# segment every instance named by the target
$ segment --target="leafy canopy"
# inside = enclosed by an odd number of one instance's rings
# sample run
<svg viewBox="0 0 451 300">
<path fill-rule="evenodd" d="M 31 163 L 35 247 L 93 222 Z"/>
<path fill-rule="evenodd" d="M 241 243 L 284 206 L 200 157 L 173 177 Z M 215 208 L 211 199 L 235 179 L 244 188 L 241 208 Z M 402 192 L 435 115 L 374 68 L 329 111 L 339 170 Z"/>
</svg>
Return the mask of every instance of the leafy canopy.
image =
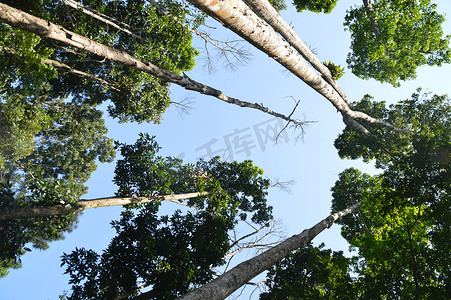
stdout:
<svg viewBox="0 0 451 300">
<path fill-rule="evenodd" d="M 118 29 L 88 15 L 79 10 L 68 7 L 61 1 L 53 0 L 13 2 L 11 5 L 39 17 L 55 23 L 74 32 L 114 48 L 128 52 L 132 56 L 152 63 L 164 69 L 178 73 L 192 69 L 195 63 L 194 58 L 198 53 L 191 45 L 192 37 L 189 27 L 196 28 L 203 20 L 203 16 L 192 12 L 186 5 L 177 1 L 166 0 L 160 4 L 172 15 L 165 15 L 147 2 L 141 0 L 119 1 L 108 1 L 88 0 L 79 2 L 99 15 L 114 16 L 114 22 L 133 33 L 131 34 Z M 159 123 L 166 108 L 170 103 L 169 92 L 169 84 L 153 76 L 111 62 L 69 46 L 62 46 L 57 42 L 49 40 L 41 40 L 36 44 L 30 45 L 25 52 L 35 52 L 33 59 L 23 61 L 24 66 L 44 63 L 38 59 L 50 59 L 66 65 L 73 70 L 84 72 L 91 76 L 75 74 L 66 68 L 55 69 L 48 66 L 53 72 L 52 77 L 40 78 L 49 87 L 48 96 L 53 99 L 57 98 L 74 97 L 75 101 L 95 106 L 108 100 L 112 103 L 108 109 L 111 116 L 117 118 L 122 122 L 130 121 Z M 13 44 L 10 48 L 11 55 L 18 55 L 17 44 Z M 188 20 L 187 15 L 193 15 L 192 21 L 184 21 L 181 25 L 178 20 Z M 39 83 L 31 84 L 32 88 L 40 88 Z M 20 71 L 20 76 L 28 76 Z"/>
<path fill-rule="evenodd" d="M 450 290 L 449 281 L 450 267 L 449 249 L 450 245 L 449 238 L 451 217 L 449 207 L 451 191 L 451 106 L 448 96 L 421 94 L 419 90 L 412 97 L 386 109 L 382 105 L 371 102 L 367 96 L 357 106 L 378 112 L 383 119 L 397 126 L 411 130 L 411 134 L 393 135 L 378 126 L 371 126 L 372 135 L 365 137 L 358 133 L 352 133 L 347 127 L 335 142 L 341 157 L 362 158 L 375 161 L 376 166 L 382 170 L 381 174 L 373 176 L 362 173 L 355 169 L 348 169 L 341 173 L 338 180 L 332 190 L 333 202 L 332 211 L 340 210 L 356 202 L 362 202 L 361 209 L 351 217 L 338 221 L 343 225 L 342 234 L 354 248 L 358 250 L 359 263 L 357 267 L 358 279 L 364 298 L 372 298 L 384 295 L 389 298 L 431 299 L 447 299 Z"/>
<path fill-rule="evenodd" d="M 327 14 L 331 12 L 335 7 L 338 1 L 339 0 L 294 0 L 293 3 L 295 5 L 297 12 L 301 12 L 305 10 L 311 11 L 316 13 L 320 13 L 322 12 Z"/>
<path fill-rule="evenodd" d="M 377 0 L 373 2 L 374 12 L 370 13 L 364 6 L 351 8 L 346 15 L 344 25 L 351 33 L 351 51 L 348 55 L 347 60 L 349 67 L 355 75 L 363 79 L 373 78 L 381 82 L 386 82 L 396 86 L 400 85 L 399 81 L 415 79 L 417 67 L 424 65 L 433 66 L 451 62 L 451 51 L 449 47 L 450 36 L 445 36 L 441 27 L 446 17 L 436 12 L 436 5 L 429 0 Z M 375 22 L 375 26 L 372 25 L 371 18 Z"/>
<path fill-rule="evenodd" d="M 96 161 L 111 162 L 115 154 L 112 140 L 106 136 L 107 132 L 101 112 L 96 106 L 110 100 L 108 112 L 121 121 L 145 121 L 160 122 L 162 114 L 170 102 L 168 84 L 155 77 L 115 64 L 79 50 L 0 23 L 0 207 L 2 213 L 19 206 L 31 207 L 59 204 L 65 205 L 76 201 L 88 190 L 84 184 L 96 168 Z M 79 2 L 100 15 L 115 16 L 113 21 L 135 34 L 126 33 L 65 5 L 63 1 L 51 0 L 34 1 L 6 1 L 6 3 L 36 16 L 63 26 L 68 29 L 96 41 L 129 53 L 171 71 L 178 73 L 192 69 L 197 52 L 191 45 L 192 36 L 186 25 L 194 28 L 203 22 L 203 16 L 192 12 L 184 3 L 168 0 L 161 3 L 173 17 L 163 14 L 145 1 L 107 1 L 87 0 Z M 26 251 L 28 243 L 32 243 L 36 248 L 45 249 L 49 241 L 62 238 L 62 233 L 73 228 L 76 218 L 71 216 L 1 222 L 0 266 L 20 266 L 20 258 Z M 193 15 L 192 21 L 184 21 L 185 27 L 174 19 L 187 20 L 186 15 Z M 55 68 L 56 64 L 64 64 L 64 68 Z M 1 269 L 0 275 L 8 273 Z"/>
<path fill-rule="evenodd" d="M 313 247 L 310 243 L 283 259 L 270 269 L 267 275 L 266 284 L 269 288 L 268 292 L 262 293 L 259 298 L 263 300 L 279 299 L 356 299 L 357 294 L 353 285 L 353 280 L 350 274 L 350 270 L 351 260 L 345 257 L 342 252 L 334 252 L 329 249 L 323 249 L 324 243 L 317 247 Z"/>
</svg>

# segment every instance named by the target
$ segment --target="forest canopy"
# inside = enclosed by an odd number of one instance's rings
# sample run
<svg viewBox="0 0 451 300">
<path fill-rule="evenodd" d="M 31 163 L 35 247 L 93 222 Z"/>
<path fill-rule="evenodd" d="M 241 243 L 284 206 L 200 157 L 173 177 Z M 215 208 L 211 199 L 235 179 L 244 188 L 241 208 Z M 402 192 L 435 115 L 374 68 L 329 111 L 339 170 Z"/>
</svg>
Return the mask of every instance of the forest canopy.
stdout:
<svg viewBox="0 0 451 300">
<path fill-rule="evenodd" d="M 294 1 L 292 8 L 282 1 L 250 0 L 227 1 L 137 0 L 115 1 L 81 0 L 44 0 L 36 1 L 1 1 L 0 9 L 0 278 L 18 275 L 24 257 L 32 257 L 36 249 L 46 250 L 89 220 L 80 214 L 86 210 L 100 218 L 108 206 L 116 206 L 117 216 L 110 221 L 109 243 L 99 247 L 83 243 L 72 245 L 57 256 L 71 288 L 58 294 L 65 299 L 223 299 L 245 286 L 255 286 L 261 299 L 374 299 L 447 299 L 449 293 L 451 150 L 450 97 L 421 87 L 397 100 L 384 95 L 403 88 L 404 80 L 415 80 L 420 66 L 429 65 L 431 74 L 450 61 L 449 37 L 445 31 L 445 17 L 430 0 L 366 0 L 345 10 L 340 1 Z M 349 44 L 338 42 L 336 52 L 322 58 L 295 33 L 300 30 L 282 18 L 284 9 L 296 9 L 300 23 L 307 10 L 332 18 L 339 6 Z M 202 58 L 213 71 L 221 61 L 236 69 L 246 61 L 251 67 L 250 52 L 263 69 L 272 65 L 261 58 L 276 60 L 277 68 L 238 76 L 239 85 L 223 72 L 194 79 Z M 306 98 L 321 96 L 338 117 L 323 107 L 320 116 L 331 119 L 330 124 L 299 119 L 298 106 L 310 105 Z M 308 133 L 306 125 L 319 126 L 328 132 L 314 137 L 323 142 L 310 157 L 302 157 L 310 143 L 289 153 L 283 148 Z M 174 120 L 172 107 L 188 112 L 187 99 L 179 100 L 175 85 L 214 101 L 199 106 L 187 120 Z M 270 90 L 302 94 L 291 107 L 267 100 L 239 98 L 249 91 L 257 95 Z M 334 248 L 334 243 L 321 244 L 320 233 L 337 223 L 349 251 Z M 298 222 L 287 239 L 278 225 L 295 214 Z M 331 171 L 328 156 L 348 160 L 347 168 Z M 201 157 L 182 159 L 189 147 L 208 152 Z M 106 190 L 92 179 L 99 173 L 113 182 Z M 194 145 L 208 132 L 216 135 L 202 146 Z M 257 118 L 268 114 L 276 118 L 277 126 Z M 291 74 L 279 82 L 278 67 Z M 276 187 L 289 192 L 291 183 L 295 186 L 294 194 L 275 192 Z M 294 174 L 294 180 L 285 182 L 278 175 Z M 167 155 L 166 144 L 182 154 Z M 266 75 L 254 87 L 251 78 Z M 362 93 L 357 99 L 348 82 Z M 351 51 L 345 58 L 338 55 L 343 48 Z M 87 197 L 94 189 L 101 198 Z M 388 85 L 363 81 L 371 78 Z M 332 142 L 330 129 L 339 134 Z M 325 202 L 330 208 L 329 212 L 320 209 Z M 115 163 L 114 171 L 103 166 Z M 233 38 L 221 39 L 225 31 Z M 271 102 L 274 111 L 261 101 Z M 348 87 L 347 95 L 338 84 Z M 223 102 L 235 105 L 224 109 Z M 314 222 L 304 220 L 310 214 Z"/>
</svg>

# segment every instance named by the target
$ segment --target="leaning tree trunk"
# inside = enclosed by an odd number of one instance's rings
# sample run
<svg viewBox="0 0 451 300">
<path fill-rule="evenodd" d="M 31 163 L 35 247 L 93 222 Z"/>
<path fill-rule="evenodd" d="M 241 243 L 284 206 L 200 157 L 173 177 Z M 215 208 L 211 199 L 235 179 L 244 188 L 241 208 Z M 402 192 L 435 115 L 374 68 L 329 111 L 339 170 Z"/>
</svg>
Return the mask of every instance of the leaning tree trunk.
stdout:
<svg viewBox="0 0 451 300">
<path fill-rule="evenodd" d="M 120 206 L 130 204 L 137 204 L 161 201 L 173 201 L 182 204 L 179 200 L 194 198 L 209 194 L 205 192 L 196 192 L 191 193 L 172 195 L 157 195 L 145 197 L 132 197 L 120 198 L 116 197 L 92 199 L 93 200 L 81 200 L 73 204 L 35 207 L 22 207 L 16 208 L 6 211 L 0 211 L 0 221 L 19 219 L 45 217 L 55 215 L 65 215 L 82 211 L 91 208 L 115 206 Z"/>
<path fill-rule="evenodd" d="M 266 54 L 271 57 L 327 99 L 342 115 L 345 122 L 349 125 L 365 134 L 369 134 L 368 130 L 353 119 L 363 119 L 371 123 L 383 125 L 395 130 L 401 131 L 405 131 L 383 121 L 372 117 L 364 113 L 351 110 L 348 104 L 329 83 L 328 83 L 306 62 L 300 54 L 295 51 L 266 23 L 241 0 L 187 0 L 191 3 L 218 21 L 244 39 Z"/>
<path fill-rule="evenodd" d="M 311 228 L 305 230 L 301 233 L 293 236 L 282 242 L 276 246 L 268 250 L 253 258 L 239 264 L 227 272 L 199 288 L 177 299 L 183 300 L 206 299 L 212 300 L 217 299 L 224 299 L 240 287 L 248 282 L 257 275 L 268 269 L 285 257 L 291 252 L 303 246 L 309 242 L 325 229 L 331 227 L 335 220 L 352 212 L 360 206 L 360 202 L 342 211 L 332 214 Z"/>
<path fill-rule="evenodd" d="M 174 72 L 168 71 L 150 63 L 136 58 L 124 51 L 109 47 L 68 30 L 58 25 L 31 15 L 2 3 L 0 3 L 0 21 L 4 22 L 14 27 L 34 33 L 42 37 L 52 39 L 94 54 L 109 60 L 140 71 L 148 73 L 161 79 L 181 86 L 188 90 L 192 90 L 208 96 L 212 96 L 225 102 L 243 107 L 253 108 L 300 126 L 304 125 L 305 122 L 300 122 L 292 119 L 284 115 L 273 111 L 268 108 L 261 105 L 240 100 L 226 95 L 221 91 L 193 80 L 185 75 L 181 76 Z"/>
<path fill-rule="evenodd" d="M 271 4 L 266 0 L 243 0 L 247 5 L 264 20 L 288 42 L 300 54 L 318 71 L 322 74 L 324 79 L 331 85 L 348 104 L 349 103 L 345 94 L 340 87 L 332 77 L 330 71 L 316 56 L 300 38 L 291 26 L 285 21 Z"/>
</svg>

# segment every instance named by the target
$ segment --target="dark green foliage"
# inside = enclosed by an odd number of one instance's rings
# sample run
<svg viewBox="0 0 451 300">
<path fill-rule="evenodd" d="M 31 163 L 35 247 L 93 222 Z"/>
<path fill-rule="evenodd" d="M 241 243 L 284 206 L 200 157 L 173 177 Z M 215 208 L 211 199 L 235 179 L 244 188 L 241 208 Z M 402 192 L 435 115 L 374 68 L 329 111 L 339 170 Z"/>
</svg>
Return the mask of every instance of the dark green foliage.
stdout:
<svg viewBox="0 0 451 300">
<path fill-rule="evenodd" d="M 0 277 L 8 274 L 7 268 L 11 267 L 16 268 L 21 267 L 21 263 L 20 256 L 31 250 L 29 244 L 37 249 L 44 250 L 48 248 L 48 242 L 61 239 L 63 238 L 63 233 L 72 231 L 77 218 L 74 214 L 69 216 L 55 216 L 31 219 L 4 221 L 0 221 Z M 0 181 L 0 209 L 5 213 L 14 206 L 25 205 L 34 206 L 38 205 L 65 204 L 69 203 L 73 201 L 73 196 L 69 193 L 70 188 L 65 187 L 63 182 L 37 182 L 28 192 L 25 196 L 16 196 L 11 185 Z"/>
<path fill-rule="evenodd" d="M 112 222 L 112 226 L 116 229 L 117 234 L 101 256 L 91 250 L 77 249 L 70 254 L 64 254 L 62 258 L 63 264 L 67 265 L 66 271 L 71 277 L 70 282 L 73 286 L 73 292 L 69 299 L 87 299 L 93 297 L 97 299 L 112 299 L 116 296 L 128 293 L 134 294 L 138 287 L 138 280 L 151 287 L 151 292 L 147 294 L 149 299 L 171 299 L 184 294 L 194 287 L 199 286 L 212 279 L 211 267 L 219 266 L 224 262 L 222 258 L 228 251 L 228 239 L 227 230 L 231 228 L 221 218 L 213 217 L 207 213 L 183 214 L 177 211 L 173 216 L 157 217 L 158 205 L 153 204 L 147 206 L 136 213 L 130 210 L 123 212 L 121 220 Z"/>
<path fill-rule="evenodd" d="M 160 123 L 161 116 L 170 102 L 168 84 L 157 78 L 121 65 L 117 65 L 88 53 L 62 46 L 53 41 L 34 38 L 37 42 L 20 47 L 13 43 L 8 49 L 15 55 L 26 57 L 25 65 L 37 65 L 53 71 L 53 77 L 39 78 L 49 87 L 48 94 L 50 98 L 59 98 L 71 95 L 79 102 L 97 105 L 109 100 L 113 103 L 108 110 L 113 117 L 117 117 L 121 121 L 149 121 Z M 115 23 L 132 32 L 133 35 L 117 29 L 85 14 L 80 10 L 75 10 L 56 0 L 46 0 L 39 4 L 33 2 L 17 3 L 11 4 L 36 16 L 48 20 L 93 40 L 117 49 L 125 51 L 131 55 L 170 71 L 179 72 L 190 70 L 194 65 L 194 58 L 198 53 L 191 45 L 191 32 L 171 17 L 158 12 L 156 8 L 144 1 L 137 0 L 123 1 L 106 1 L 88 0 L 79 2 L 99 14 L 114 16 Z M 77 76 L 64 69 L 55 70 L 50 67 L 43 67 L 39 59 L 49 58 L 68 65 L 72 68 L 91 74 L 108 82 L 108 84 L 83 76 Z M 180 20 L 185 20 L 190 11 L 185 4 L 169 0 L 161 3 L 172 15 Z M 186 21 L 187 25 L 195 28 L 203 20 L 202 16 L 193 15 L 193 21 Z M 19 52 L 20 48 L 26 48 L 25 54 L 34 51 L 33 61 Z M 37 83 L 31 88 L 40 88 Z M 11 68 L 18 69 L 13 64 Z"/>
<path fill-rule="evenodd" d="M 336 65 L 332 62 L 331 61 L 322 63 L 328 68 L 331 73 L 333 79 L 336 80 L 340 79 L 344 74 L 344 67 L 343 69 L 340 65 Z"/>
<path fill-rule="evenodd" d="M 325 246 L 323 244 L 316 248 L 309 244 L 286 257 L 269 270 L 266 283 L 270 291 L 261 294 L 259 298 L 263 300 L 276 299 L 356 299 L 357 295 L 350 272 L 351 260 L 343 256 L 342 252 L 334 252 L 329 249 L 321 249 Z"/>
<path fill-rule="evenodd" d="M 369 136 L 355 131 L 347 126 L 334 142 L 340 157 L 353 159 L 362 158 L 366 161 L 374 160 L 377 168 L 386 168 L 396 158 L 402 158 L 414 151 L 413 145 L 422 147 L 422 151 L 436 152 L 442 161 L 448 161 L 445 154 L 439 153 L 446 153 L 447 143 L 450 132 L 450 125 L 449 116 L 451 109 L 449 98 L 445 95 L 441 96 L 424 94 L 419 88 L 411 97 L 387 108 L 383 102 L 375 102 L 371 96 L 367 95 L 360 101 L 354 104 L 353 109 L 358 110 L 385 121 L 399 128 L 410 130 L 413 134 L 396 132 L 383 126 L 366 123 L 364 125 L 372 131 Z M 420 145 L 427 142 L 429 149 Z"/>
<path fill-rule="evenodd" d="M 266 205 L 267 188 L 269 187 L 269 180 L 262 177 L 263 171 L 259 168 L 252 165 L 251 161 L 237 162 L 221 162 L 218 156 L 208 161 L 201 160 L 195 164 L 185 164 L 179 159 L 171 157 L 162 157 L 156 155 L 159 149 L 158 144 L 148 134 L 142 134 L 134 145 L 116 144 L 123 158 L 117 162 L 114 181 L 119 187 L 117 196 L 130 196 L 134 194 L 138 196 L 178 194 L 193 192 L 209 192 L 207 196 L 188 200 L 187 204 L 231 220 L 235 218 L 236 214 L 240 211 L 240 217 L 245 219 L 248 212 L 253 212 L 252 221 L 262 224 L 271 219 L 271 208 Z"/>
<path fill-rule="evenodd" d="M 449 97 L 434 95 L 421 95 L 419 91 L 409 99 L 392 106 L 388 109 L 370 102 L 361 103 L 369 109 L 376 109 L 384 119 L 398 126 L 410 129 L 412 134 L 399 135 L 390 133 L 381 128 L 373 126 L 372 135 L 365 137 L 358 134 L 352 135 L 348 127 L 337 140 L 336 145 L 339 149 L 340 155 L 355 158 L 374 159 L 377 166 L 383 170 L 382 174 L 370 176 L 352 168 L 341 173 L 337 182 L 332 189 L 333 200 L 332 211 L 340 210 L 356 202 L 362 202 L 361 209 L 351 217 L 344 218 L 339 221 L 342 225 L 342 234 L 354 248 L 358 249 L 360 261 L 357 270 L 362 297 L 369 299 L 383 295 L 388 298 L 417 299 L 445 299 L 450 295 L 449 276 L 450 272 L 449 239 L 451 219 L 449 207 L 451 191 L 451 124 L 450 120 L 451 108 Z"/>
<path fill-rule="evenodd" d="M 373 27 L 368 13 L 364 6 L 356 7 L 349 10 L 345 18 L 344 26 L 351 31 L 351 51 L 348 55 L 347 61 L 349 67 L 356 76 L 365 79 L 373 78 L 381 82 L 386 82 L 398 87 L 401 81 L 416 78 L 416 68 L 423 65 L 439 65 L 451 62 L 451 51 L 449 47 L 449 36 L 444 36 L 442 27 L 445 17 L 435 12 L 436 4 L 432 4 L 430 0 L 378 0 L 373 2 L 374 13 L 370 15 L 375 21 L 378 30 Z"/>
<path fill-rule="evenodd" d="M 295 5 L 297 12 L 301 12 L 305 10 L 311 11 L 316 13 L 320 13 L 322 12 L 327 14 L 331 12 L 335 7 L 338 1 L 339 0 L 294 0 L 293 3 Z"/>
<path fill-rule="evenodd" d="M 95 169 L 97 159 L 103 162 L 111 161 L 115 154 L 112 141 L 105 136 L 106 129 L 100 112 L 85 105 L 80 106 L 67 104 L 62 101 L 51 107 L 43 108 L 35 107 L 25 104 L 26 109 L 22 110 L 19 105 L 12 109 L 7 109 L 11 102 L 0 105 L 0 112 L 6 112 L 0 115 L 0 119 L 3 125 L 0 137 L 2 143 L 2 162 L 0 166 L 1 212 L 7 214 L 10 209 L 20 206 L 45 206 L 59 204 L 66 205 L 79 199 L 86 191 L 85 183 Z M 35 219 L 0 222 L 1 238 L 0 261 L 17 259 L 24 253 L 23 249 L 27 243 L 33 243 L 34 247 L 41 249 L 47 249 L 47 242 L 62 238 L 63 231 L 70 231 L 77 217 L 71 216 L 64 217 L 52 217 Z M 41 119 L 27 119 L 31 115 L 41 116 L 48 123 L 38 124 Z M 17 146 L 16 141 L 24 141 Z"/>
<path fill-rule="evenodd" d="M 40 41 L 38 37 L 12 29 L 5 25 L 0 25 L 1 36 L 0 63 L 2 67 L 0 74 L 0 169 L 1 209 L 3 214 L 16 206 L 36 206 L 60 204 L 75 201 L 87 190 L 84 184 L 95 169 L 97 159 L 103 162 L 111 161 L 115 154 L 111 139 L 105 136 L 107 131 L 102 118 L 102 113 L 86 104 L 78 104 L 72 103 L 63 98 L 49 98 L 49 81 L 56 77 L 56 71 L 42 63 L 42 59 L 51 54 L 50 50 L 36 48 Z M 62 238 L 62 232 L 72 229 L 75 218 L 76 217 L 55 217 L 32 220 L 1 222 L 0 227 L 2 231 L 0 257 L 1 264 L 12 265 L 6 262 L 18 261 L 24 252 L 26 243 L 33 243 L 34 247 L 44 249 L 48 247 L 47 242 Z"/>
</svg>

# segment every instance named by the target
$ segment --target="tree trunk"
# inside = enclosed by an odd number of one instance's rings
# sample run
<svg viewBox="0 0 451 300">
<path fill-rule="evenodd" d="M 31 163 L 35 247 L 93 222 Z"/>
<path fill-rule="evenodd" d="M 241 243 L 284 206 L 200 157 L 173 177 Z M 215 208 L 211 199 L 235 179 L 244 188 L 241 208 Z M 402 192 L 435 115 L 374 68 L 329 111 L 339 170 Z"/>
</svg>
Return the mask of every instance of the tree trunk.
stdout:
<svg viewBox="0 0 451 300">
<path fill-rule="evenodd" d="M 218 21 L 244 39 L 266 54 L 271 57 L 327 99 L 342 114 L 344 122 L 365 134 L 369 134 L 369 131 L 363 126 L 357 123 L 354 119 L 364 119 L 368 122 L 385 126 L 398 131 L 406 131 L 399 129 L 388 123 L 370 116 L 364 113 L 351 110 L 348 104 L 335 90 L 332 86 L 328 83 L 296 52 L 266 23 L 259 17 L 241 0 L 187 0 L 191 3 Z"/>
<path fill-rule="evenodd" d="M 380 31 L 376 20 L 374 14 L 374 9 L 372 5 L 371 0 L 363 0 L 364 8 L 365 6 L 366 11 L 371 23 L 373 29 L 373 33 L 374 33 L 376 38 L 378 39 L 380 35 Z"/>
<path fill-rule="evenodd" d="M 303 246 L 309 242 L 325 229 L 331 227 L 335 220 L 352 212 L 360 206 L 360 202 L 342 211 L 332 214 L 311 228 L 305 230 L 301 233 L 293 236 L 282 242 L 276 246 L 268 250 L 253 258 L 239 264 L 227 272 L 199 288 L 177 299 L 189 300 L 198 299 L 207 299 L 211 300 L 218 299 L 224 299 L 240 287 L 259 274 L 273 266 L 291 252 Z"/>
<path fill-rule="evenodd" d="M 264 20 L 277 32 L 300 54 L 318 71 L 322 74 L 324 79 L 334 88 L 345 101 L 349 104 L 346 95 L 332 77 L 330 71 L 316 56 L 300 38 L 291 26 L 287 23 L 267 0 L 244 0 L 245 3 L 259 16 Z"/>
<path fill-rule="evenodd" d="M 214 88 L 195 81 L 185 75 L 181 76 L 174 72 L 168 71 L 150 63 L 141 60 L 128 54 L 127 52 L 112 48 L 79 35 L 51 22 L 38 18 L 19 10 L 2 3 L 0 3 L 0 21 L 4 22 L 14 27 L 34 33 L 42 37 L 56 40 L 77 48 L 140 71 L 148 73 L 161 79 L 181 86 L 188 90 L 192 90 L 202 94 L 212 96 L 225 102 L 243 107 L 253 108 L 282 119 L 302 127 L 304 123 L 292 119 L 284 115 L 273 111 L 261 105 L 240 100 L 226 95 L 221 91 Z"/>
<path fill-rule="evenodd" d="M 19 219 L 43 217 L 55 215 L 65 215 L 82 211 L 91 208 L 114 206 L 120 206 L 130 204 L 138 204 L 159 201 L 173 201 L 179 203 L 178 200 L 195 198 L 209 193 L 202 192 L 204 193 L 195 192 L 196 193 L 191 193 L 172 195 L 166 195 L 158 196 L 158 195 L 146 197 L 132 197 L 120 198 L 116 197 L 106 198 L 101 198 L 89 200 L 81 200 L 74 204 L 70 205 L 56 205 L 44 207 L 22 207 L 0 212 L 0 221 Z"/>
</svg>

